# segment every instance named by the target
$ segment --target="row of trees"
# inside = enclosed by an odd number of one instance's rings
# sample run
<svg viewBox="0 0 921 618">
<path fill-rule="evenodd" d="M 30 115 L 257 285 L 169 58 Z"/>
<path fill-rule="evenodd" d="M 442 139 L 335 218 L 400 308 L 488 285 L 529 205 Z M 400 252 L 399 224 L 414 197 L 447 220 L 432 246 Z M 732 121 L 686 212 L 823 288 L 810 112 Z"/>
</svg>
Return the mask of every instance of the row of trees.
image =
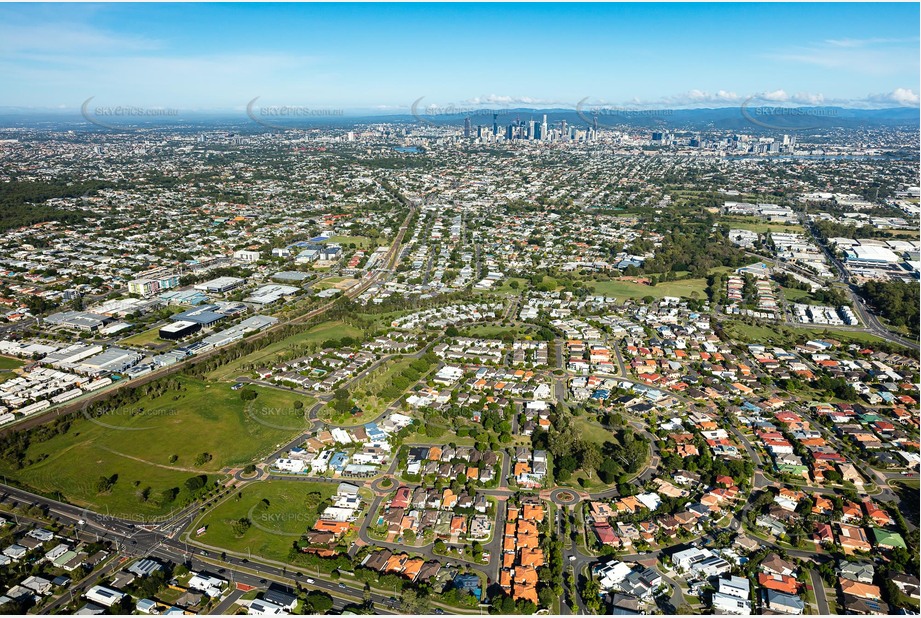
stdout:
<svg viewBox="0 0 921 618">
<path fill-rule="evenodd" d="M 921 296 L 921 289 L 917 283 L 907 283 L 892 281 L 869 281 L 859 288 L 861 293 L 873 307 L 895 327 L 906 327 L 916 340 L 919 336 L 919 315 L 921 315 L 921 305 L 918 300 Z"/>
</svg>

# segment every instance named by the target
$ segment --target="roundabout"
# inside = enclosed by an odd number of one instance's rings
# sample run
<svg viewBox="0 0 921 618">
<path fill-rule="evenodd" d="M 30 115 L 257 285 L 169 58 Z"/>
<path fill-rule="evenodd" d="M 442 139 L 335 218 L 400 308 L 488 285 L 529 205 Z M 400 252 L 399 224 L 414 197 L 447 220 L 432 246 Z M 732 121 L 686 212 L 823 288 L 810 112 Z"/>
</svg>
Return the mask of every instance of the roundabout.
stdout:
<svg viewBox="0 0 921 618">
<path fill-rule="evenodd" d="M 576 492 L 566 489 L 556 489 L 551 492 L 550 497 L 553 502 L 559 506 L 571 506 L 580 502 L 581 498 Z"/>
<path fill-rule="evenodd" d="M 389 476 L 383 476 L 371 482 L 370 487 L 377 495 L 384 495 L 388 493 L 396 487 L 397 483 L 393 477 Z"/>
</svg>

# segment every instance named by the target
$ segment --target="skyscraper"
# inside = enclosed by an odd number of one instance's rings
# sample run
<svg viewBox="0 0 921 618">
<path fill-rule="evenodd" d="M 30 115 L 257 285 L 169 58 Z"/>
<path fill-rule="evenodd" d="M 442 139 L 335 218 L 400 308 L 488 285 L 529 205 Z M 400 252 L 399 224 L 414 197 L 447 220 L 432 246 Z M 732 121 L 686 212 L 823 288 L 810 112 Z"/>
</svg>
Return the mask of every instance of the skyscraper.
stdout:
<svg viewBox="0 0 921 618">
<path fill-rule="evenodd" d="M 541 126 L 541 139 L 545 140 L 549 139 L 548 130 L 547 116 L 548 115 L 544 114 Z"/>
<path fill-rule="evenodd" d="M 470 138 L 471 134 L 471 122 L 470 117 L 466 117 L 464 123 L 464 137 L 466 138 Z"/>
<path fill-rule="evenodd" d="M 493 113 L 493 134 L 497 136 L 499 135 L 497 117 L 498 119 L 498 115 L 497 113 Z"/>
</svg>

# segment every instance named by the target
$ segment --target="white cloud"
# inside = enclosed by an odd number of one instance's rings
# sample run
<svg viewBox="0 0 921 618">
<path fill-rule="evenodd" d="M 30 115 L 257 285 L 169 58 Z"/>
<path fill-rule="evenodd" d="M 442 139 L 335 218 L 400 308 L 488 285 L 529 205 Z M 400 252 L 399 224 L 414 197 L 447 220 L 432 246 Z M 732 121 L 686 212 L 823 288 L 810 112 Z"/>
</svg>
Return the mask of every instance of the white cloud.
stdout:
<svg viewBox="0 0 921 618">
<path fill-rule="evenodd" d="M 766 101 L 775 102 L 783 102 L 787 101 L 789 97 L 783 89 L 779 89 L 777 90 L 764 92 L 754 96 L 755 98 Z"/>
<path fill-rule="evenodd" d="M 917 39 L 898 39 L 876 38 L 858 39 L 845 38 L 841 39 L 829 39 L 819 42 L 790 48 L 781 52 L 772 52 L 764 55 L 765 58 L 791 63 L 810 65 L 843 72 L 876 75 L 894 74 L 918 70 Z"/>
<path fill-rule="evenodd" d="M 919 100 L 919 94 L 914 93 L 912 89 L 898 88 L 889 93 L 879 94 L 872 94 L 867 96 L 866 100 L 871 103 L 895 104 L 906 107 L 919 107 L 921 100 Z"/>
<path fill-rule="evenodd" d="M 525 96 L 512 96 L 491 94 L 483 97 L 475 97 L 461 101 L 462 105 L 476 106 L 495 105 L 501 105 L 505 106 L 514 105 L 526 105 L 541 106 L 560 105 L 565 103 L 555 100 L 543 99 Z"/>
<path fill-rule="evenodd" d="M 909 43 L 917 42 L 918 38 L 912 39 L 886 38 L 877 37 L 877 38 L 856 39 L 852 38 L 834 39 L 827 39 L 823 42 L 830 46 L 835 47 L 850 48 L 867 47 L 877 45 Z"/>
<path fill-rule="evenodd" d="M 82 24 L 56 24 L 50 23 L 35 25 L 0 23 L 0 50 L 7 56 L 37 54 L 43 55 L 70 54 L 126 53 L 161 49 L 163 45 L 160 41 L 144 37 L 124 36 L 107 32 Z"/>
</svg>

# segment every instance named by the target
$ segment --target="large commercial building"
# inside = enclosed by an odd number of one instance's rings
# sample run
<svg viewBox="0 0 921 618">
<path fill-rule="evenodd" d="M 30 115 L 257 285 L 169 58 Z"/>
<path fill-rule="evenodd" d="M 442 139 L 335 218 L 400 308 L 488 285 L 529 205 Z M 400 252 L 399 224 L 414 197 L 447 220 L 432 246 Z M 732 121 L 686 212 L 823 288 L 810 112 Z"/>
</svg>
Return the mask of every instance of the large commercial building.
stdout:
<svg viewBox="0 0 921 618">
<path fill-rule="evenodd" d="M 251 263 L 257 262 L 260 259 L 261 255 L 259 251 L 249 250 L 239 250 L 234 253 L 234 258 L 241 261 Z"/>
<path fill-rule="evenodd" d="M 239 287 L 246 280 L 242 278 L 232 277 L 218 277 L 218 278 L 198 284 L 194 286 L 195 289 L 211 293 L 223 293 Z"/>
<path fill-rule="evenodd" d="M 171 323 L 159 329 L 159 338 L 166 340 L 179 340 L 201 331 L 202 327 L 202 323 L 188 320 L 184 320 Z"/>
<path fill-rule="evenodd" d="M 179 279 L 177 275 L 167 275 L 167 276 L 151 278 L 142 278 L 133 280 L 128 283 L 128 292 L 132 294 L 137 294 L 146 297 L 154 295 L 161 291 L 179 286 Z"/>
<path fill-rule="evenodd" d="M 66 311 L 47 316 L 44 320 L 45 323 L 72 329 L 92 332 L 97 330 L 111 320 L 106 316 L 92 313 L 77 311 Z"/>
<path fill-rule="evenodd" d="M 83 361 L 77 368 L 78 371 L 90 375 L 97 375 L 105 373 L 121 373 L 138 363 L 143 357 L 142 355 L 125 349 L 115 347 L 111 347 L 101 353 L 91 357 Z"/>
<path fill-rule="evenodd" d="M 847 261 L 867 265 L 871 264 L 882 265 L 888 265 L 897 263 L 901 260 L 894 252 L 887 248 L 879 246 L 865 246 L 863 245 L 854 247 L 847 251 L 848 256 Z"/>
<path fill-rule="evenodd" d="M 259 288 L 250 297 L 243 299 L 246 302 L 263 305 L 271 304 L 283 298 L 296 294 L 300 290 L 297 287 L 277 284 L 270 284 Z"/>
<path fill-rule="evenodd" d="M 172 320 L 178 322 L 196 322 L 203 326 L 209 326 L 227 317 L 226 313 L 218 312 L 219 306 L 215 304 L 205 305 L 176 314 L 171 317 Z"/>
</svg>

